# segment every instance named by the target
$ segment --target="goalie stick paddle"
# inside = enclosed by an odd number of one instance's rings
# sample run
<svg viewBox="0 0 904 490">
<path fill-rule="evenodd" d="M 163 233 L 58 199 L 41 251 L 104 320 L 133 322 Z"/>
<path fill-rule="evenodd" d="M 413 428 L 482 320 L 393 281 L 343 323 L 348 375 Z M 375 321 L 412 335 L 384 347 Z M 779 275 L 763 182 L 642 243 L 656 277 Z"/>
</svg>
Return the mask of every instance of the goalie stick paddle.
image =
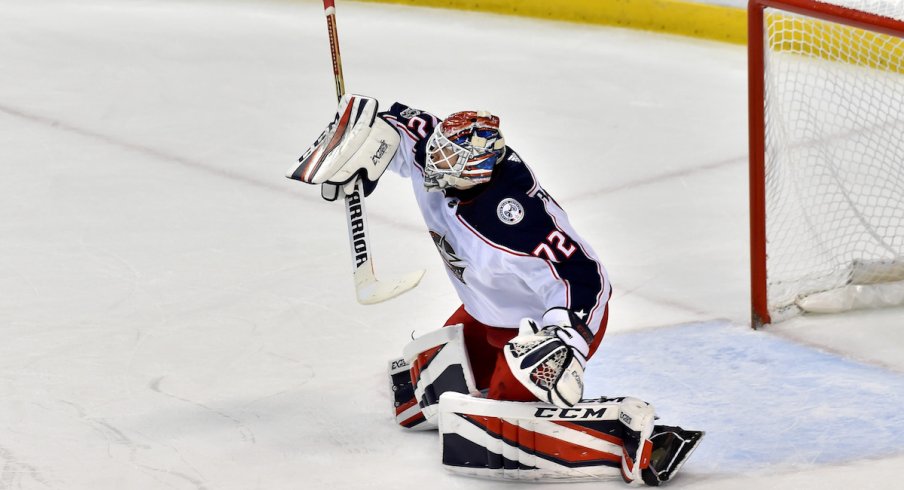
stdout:
<svg viewBox="0 0 904 490">
<path fill-rule="evenodd" d="M 379 303 L 395 297 L 417 286 L 426 271 L 422 270 L 410 273 L 398 279 L 387 281 L 379 281 L 375 276 L 369 243 L 364 198 L 363 184 L 360 177 L 355 177 L 349 186 L 332 190 L 345 193 L 345 204 L 351 251 L 354 264 L 354 279 L 357 302 L 367 305 Z M 324 10 L 327 22 L 337 97 L 339 101 L 345 93 L 335 16 L 335 0 L 323 0 Z"/>
</svg>

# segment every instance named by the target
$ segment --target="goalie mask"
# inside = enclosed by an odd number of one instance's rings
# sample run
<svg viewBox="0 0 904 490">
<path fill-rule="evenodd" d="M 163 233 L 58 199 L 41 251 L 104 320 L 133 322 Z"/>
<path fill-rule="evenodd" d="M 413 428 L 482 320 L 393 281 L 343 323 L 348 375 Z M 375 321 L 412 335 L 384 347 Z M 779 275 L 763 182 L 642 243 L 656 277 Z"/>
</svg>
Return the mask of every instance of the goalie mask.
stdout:
<svg viewBox="0 0 904 490">
<path fill-rule="evenodd" d="M 494 167 L 505 154 L 505 143 L 499 128 L 499 118 L 485 111 L 465 111 L 452 114 L 437 125 L 427 144 L 425 168 L 425 185 L 428 190 L 439 190 L 451 187 L 459 189 L 466 189 L 489 181 Z"/>
</svg>

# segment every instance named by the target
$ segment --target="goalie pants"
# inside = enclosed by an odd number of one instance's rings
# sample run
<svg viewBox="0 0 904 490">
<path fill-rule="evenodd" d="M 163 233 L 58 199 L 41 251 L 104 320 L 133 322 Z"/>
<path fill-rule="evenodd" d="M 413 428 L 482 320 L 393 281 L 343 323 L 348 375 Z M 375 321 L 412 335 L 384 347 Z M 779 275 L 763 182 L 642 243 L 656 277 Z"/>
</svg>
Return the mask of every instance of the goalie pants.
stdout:
<svg viewBox="0 0 904 490">
<path fill-rule="evenodd" d="M 503 348 L 507 342 L 518 335 L 518 328 L 502 328 L 485 325 L 471 316 L 462 304 L 446 322 L 445 326 L 463 324 L 465 343 L 478 390 L 487 390 L 487 398 L 508 401 L 537 401 L 537 398 L 514 377 L 504 357 Z M 590 346 L 588 358 L 592 357 L 597 349 L 604 335 L 608 319 L 608 306 L 607 306 L 598 330 Z"/>
</svg>

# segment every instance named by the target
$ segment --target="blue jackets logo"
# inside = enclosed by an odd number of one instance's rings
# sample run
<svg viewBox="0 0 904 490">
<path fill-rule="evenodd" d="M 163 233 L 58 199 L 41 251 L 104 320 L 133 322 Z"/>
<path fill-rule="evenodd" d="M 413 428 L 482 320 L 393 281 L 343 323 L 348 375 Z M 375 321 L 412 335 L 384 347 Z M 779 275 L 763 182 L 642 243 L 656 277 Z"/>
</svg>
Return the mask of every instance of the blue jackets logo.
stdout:
<svg viewBox="0 0 904 490">
<path fill-rule="evenodd" d="M 506 198 L 500 202 L 497 208 L 497 216 L 502 222 L 508 225 L 514 225 L 520 222 L 524 217 L 524 208 L 518 201 L 512 198 Z"/>
<path fill-rule="evenodd" d="M 429 232 L 443 260 L 451 273 L 460 281 L 464 284 L 467 284 L 463 278 L 463 274 L 467 265 L 461 258 L 457 256 L 454 249 L 447 241 L 445 237 L 431 230 Z"/>
</svg>

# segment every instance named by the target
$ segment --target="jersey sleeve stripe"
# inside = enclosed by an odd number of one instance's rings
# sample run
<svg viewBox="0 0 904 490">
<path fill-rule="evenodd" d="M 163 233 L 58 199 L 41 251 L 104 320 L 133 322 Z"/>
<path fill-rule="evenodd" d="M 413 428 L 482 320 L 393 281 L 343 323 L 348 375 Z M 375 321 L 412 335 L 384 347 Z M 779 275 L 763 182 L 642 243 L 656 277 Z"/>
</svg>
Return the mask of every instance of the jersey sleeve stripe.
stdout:
<svg viewBox="0 0 904 490">
<path fill-rule="evenodd" d="M 540 188 L 538 181 L 532 170 L 526 164 L 525 167 L 529 173 L 531 177 L 533 183 L 531 188 L 527 192 L 528 197 L 534 197 L 537 193 Z"/>
<path fill-rule="evenodd" d="M 599 322 L 593 320 L 594 316 L 601 305 L 605 304 L 602 300 L 605 292 L 611 288 L 608 280 L 606 276 L 603 272 L 598 259 L 589 254 L 581 241 L 571 239 L 580 249 L 583 255 L 589 260 L 594 262 L 599 280 L 600 288 L 595 298 L 595 302 L 587 317 L 587 324 L 591 329 L 595 336 L 600 327 Z M 559 223 L 555 215 L 549 211 L 549 210 L 544 202 L 544 209 L 554 223 L 557 230 L 570 238 L 573 235 L 564 230 Z M 569 290 L 566 308 L 571 308 L 572 298 Z"/>
<path fill-rule="evenodd" d="M 550 270 L 552 274 L 557 280 L 562 282 L 565 288 L 564 291 L 564 305 L 566 308 L 570 308 L 571 299 L 570 284 L 567 280 L 562 278 L 555 268 L 552 261 L 544 259 L 537 257 L 538 259 L 542 260 L 546 263 Z"/>
<path fill-rule="evenodd" d="M 597 311 L 602 305 L 604 309 L 599 311 L 603 312 L 607 306 L 609 296 L 611 295 L 611 287 L 608 281 L 605 277 L 597 261 L 597 269 L 600 276 L 603 287 L 600 290 L 596 298 L 596 303 L 588 316 L 588 320 L 587 324 L 595 336 L 598 332 L 602 318 L 602 315 L 599 320 L 594 320 Z M 607 299 L 603 301 L 604 292 Z"/>
<path fill-rule="evenodd" d="M 479 238 L 487 244 L 494 248 L 513 255 L 518 256 L 527 257 L 531 257 L 531 255 L 508 248 L 498 244 L 488 239 L 481 234 L 476 230 L 469 224 L 459 215 L 456 215 L 457 219 L 470 231 Z"/>
<path fill-rule="evenodd" d="M 457 219 L 470 231 L 476 236 L 493 248 L 516 256 L 534 258 L 545 262 L 554 278 L 564 285 L 566 307 L 569 307 L 571 300 L 570 286 L 569 282 L 560 275 L 556 269 L 552 261 L 521 252 L 516 251 L 493 242 L 482 235 L 464 220 L 461 216 L 457 216 Z"/>
</svg>

